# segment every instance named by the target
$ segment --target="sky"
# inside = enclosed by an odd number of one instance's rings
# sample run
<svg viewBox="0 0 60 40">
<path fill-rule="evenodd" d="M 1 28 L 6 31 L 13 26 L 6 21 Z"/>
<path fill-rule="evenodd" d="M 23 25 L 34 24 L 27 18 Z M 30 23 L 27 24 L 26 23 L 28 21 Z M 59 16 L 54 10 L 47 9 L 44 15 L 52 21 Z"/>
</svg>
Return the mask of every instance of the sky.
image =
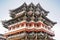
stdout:
<svg viewBox="0 0 60 40">
<path fill-rule="evenodd" d="M 28 4 L 32 3 L 31 2 L 36 5 L 37 3 L 41 3 L 40 4 L 45 10 L 49 11 L 48 16 L 47 17 L 51 20 L 55 22 L 57 22 L 57 24 L 53 26 L 52 30 L 54 31 L 55 35 L 55 37 L 53 37 L 57 40 L 59 40 L 60 38 L 60 26 L 59 28 L 60 24 L 60 0 L 0 0 L 0 34 L 2 33 L 3 35 L 7 30 L 7 29 L 3 27 L 2 23 L 1 22 L 3 20 L 8 20 L 12 18 L 9 16 L 9 12 L 11 12 L 9 10 L 15 9 L 20 6 L 25 2 Z"/>
</svg>

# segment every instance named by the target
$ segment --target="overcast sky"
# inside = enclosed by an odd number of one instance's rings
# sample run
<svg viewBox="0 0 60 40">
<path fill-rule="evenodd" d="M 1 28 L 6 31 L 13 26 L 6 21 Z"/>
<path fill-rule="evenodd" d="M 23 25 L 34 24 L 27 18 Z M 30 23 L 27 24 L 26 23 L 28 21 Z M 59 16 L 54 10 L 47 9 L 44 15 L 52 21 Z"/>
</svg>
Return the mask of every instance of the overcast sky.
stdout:
<svg viewBox="0 0 60 40">
<path fill-rule="evenodd" d="M 60 40 L 60 26 L 59 28 L 60 24 L 60 0 L 0 0 L 0 33 L 2 33 L 2 34 L 6 32 L 8 30 L 2 26 L 1 21 L 2 20 L 8 20 L 12 17 L 9 16 L 9 10 L 14 9 L 20 6 L 25 2 L 28 4 L 30 4 L 32 1 L 34 5 L 35 4 L 36 6 L 37 3 L 41 3 L 39 4 L 46 10 L 50 12 L 47 17 L 53 21 L 57 22 L 58 23 L 54 26 L 53 27 L 53 31 L 55 31 L 55 37 L 53 37 L 57 40 Z"/>
</svg>

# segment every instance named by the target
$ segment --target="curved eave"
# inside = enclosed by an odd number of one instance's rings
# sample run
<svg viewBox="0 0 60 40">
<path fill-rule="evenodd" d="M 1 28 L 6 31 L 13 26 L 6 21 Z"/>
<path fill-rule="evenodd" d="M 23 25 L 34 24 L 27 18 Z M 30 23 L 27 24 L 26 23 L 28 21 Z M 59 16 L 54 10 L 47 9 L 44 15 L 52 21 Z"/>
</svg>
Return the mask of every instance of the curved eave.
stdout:
<svg viewBox="0 0 60 40">
<path fill-rule="evenodd" d="M 54 22 L 49 19 L 45 16 L 42 16 L 43 18 L 50 22 L 54 25 L 58 22 Z"/>
<path fill-rule="evenodd" d="M 9 28 L 5 26 L 4 26 L 7 30 Z"/>
<path fill-rule="evenodd" d="M 4 34 L 0 34 L 0 38 L 5 39 L 6 39 L 4 36 Z"/>
<path fill-rule="evenodd" d="M 42 8 L 42 7 L 39 3 L 35 6 L 38 7 L 43 11 L 46 13 L 49 13 L 49 11 L 46 11 L 46 10 Z"/>
<path fill-rule="evenodd" d="M 3 27 L 7 28 L 7 30 L 9 25 L 4 25 L 7 24 L 11 21 L 13 21 L 20 17 L 19 15 L 18 17 L 11 19 L 7 21 L 2 21 Z"/>
<path fill-rule="evenodd" d="M 8 29 L 8 26 L 3 25 L 4 28 Z"/>
<path fill-rule="evenodd" d="M 0 36 L 3 36 L 3 34 L 0 34 Z"/>
<path fill-rule="evenodd" d="M 39 3 L 35 6 L 33 3 L 30 3 L 28 6 L 26 3 L 22 3 L 24 4 L 19 7 L 13 10 L 9 10 L 12 12 L 18 11 L 20 9 L 21 11 L 22 7 L 24 7 L 25 4 L 25 7 L 30 7 L 32 4 L 32 8 L 33 6 L 34 8 L 38 6 L 40 6 L 38 7 L 46 13 L 49 13 L 49 11 L 44 10 Z"/>
<path fill-rule="evenodd" d="M 2 23 L 3 27 L 8 29 L 8 27 L 9 26 L 5 25 L 7 21 L 2 21 Z"/>
<path fill-rule="evenodd" d="M 13 12 L 18 11 L 20 8 L 20 11 L 22 7 L 25 6 L 27 7 L 27 4 L 26 3 L 22 3 L 24 4 L 15 9 L 9 11 Z"/>
</svg>

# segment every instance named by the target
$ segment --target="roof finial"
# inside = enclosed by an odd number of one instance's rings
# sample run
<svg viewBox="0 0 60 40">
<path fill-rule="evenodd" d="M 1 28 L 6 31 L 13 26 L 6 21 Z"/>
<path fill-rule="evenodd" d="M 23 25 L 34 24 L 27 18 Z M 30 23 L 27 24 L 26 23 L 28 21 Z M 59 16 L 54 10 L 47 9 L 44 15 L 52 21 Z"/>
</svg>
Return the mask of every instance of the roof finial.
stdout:
<svg viewBox="0 0 60 40">
<path fill-rule="evenodd" d="M 34 4 L 32 3 L 28 6 L 34 6 Z"/>
<path fill-rule="evenodd" d="M 39 7 L 40 7 L 40 6 L 39 2 L 36 6 Z"/>
<path fill-rule="evenodd" d="M 24 2 L 23 6 L 27 6 L 28 5 Z"/>
</svg>

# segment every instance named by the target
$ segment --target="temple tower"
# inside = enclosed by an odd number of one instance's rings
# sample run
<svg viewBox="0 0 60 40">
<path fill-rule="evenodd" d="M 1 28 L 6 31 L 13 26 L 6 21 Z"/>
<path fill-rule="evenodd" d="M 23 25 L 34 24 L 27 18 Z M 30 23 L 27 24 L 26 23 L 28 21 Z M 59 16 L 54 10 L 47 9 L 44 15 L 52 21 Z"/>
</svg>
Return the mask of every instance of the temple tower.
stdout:
<svg viewBox="0 0 60 40">
<path fill-rule="evenodd" d="M 4 27 L 8 29 L 8 32 L 5 33 L 5 38 L 6 36 L 7 40 L 54 40 L 53 37 L 54 35 L 55 37 L 54 31 L 53 31 L 50 29 L 54 27 L 53 26 L 57 23 L 52 21 L 46 17 L 48 15 L 49 11 L 44 10 L 39 3 L 36 5 L 35 5 L 32 3 L 28 5 L 25 3 L 24 4 L 17 8 L 12 10 L 10 10 L 10 16 L 12 19 L 5 21 L 2 22 Z"/>
</svg>

